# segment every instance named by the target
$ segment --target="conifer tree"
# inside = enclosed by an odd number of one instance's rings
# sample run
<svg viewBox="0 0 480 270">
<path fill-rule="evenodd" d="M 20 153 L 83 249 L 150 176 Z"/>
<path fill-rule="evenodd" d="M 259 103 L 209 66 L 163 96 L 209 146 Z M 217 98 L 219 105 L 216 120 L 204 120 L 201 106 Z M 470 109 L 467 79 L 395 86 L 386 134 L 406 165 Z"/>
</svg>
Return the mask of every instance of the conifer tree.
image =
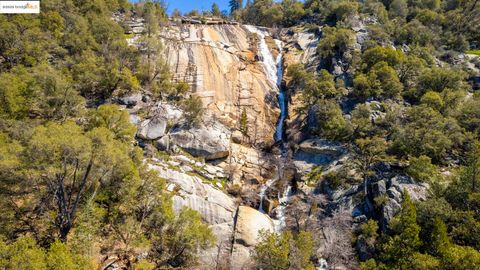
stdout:
<svg viewBox="0 0 480 270">
<path fill-rule="evenodd" d="M 433 229 L 431 233 L 431 253 L 434 255 L 438 256 L 442 256 L 446 253 L 448 249 L 451 244 L 447 234 L 447 228 L 445 224 L 439 217 L 435 218 Z"/>
<path fill-rule="evenodd" d="M 248 133 L 248 117 L 245 108 L 244 108 L 241 115 L 240 124 L 240 131 L 243 133 L 241 134 L 247 135 Z"/>
<path fill-rule="evenodd" d="M 233 13 L 237 10 L 241 9 L 243 6 L 243 0 L 230 0 L 229 3 L 231 13 Z"/>
<path fill-rule="evenodd" d="M 404 190 L 404 199 L 402 204 L 402 208 L 395 218 L 391 223 L 392 230 L 396 234 L 392 237 L 384 244 L 382 258 L 387 264 L 401 266 L 400 269 L 407 269 L 415 260 L 414 256 L 421 245 L 421 241 L 419 236 L 420 228 L 416 221 L 416 217 L 417 215 L 415 206 L 411 200 L 410 196 L 406 190 Z"/>
</svg>

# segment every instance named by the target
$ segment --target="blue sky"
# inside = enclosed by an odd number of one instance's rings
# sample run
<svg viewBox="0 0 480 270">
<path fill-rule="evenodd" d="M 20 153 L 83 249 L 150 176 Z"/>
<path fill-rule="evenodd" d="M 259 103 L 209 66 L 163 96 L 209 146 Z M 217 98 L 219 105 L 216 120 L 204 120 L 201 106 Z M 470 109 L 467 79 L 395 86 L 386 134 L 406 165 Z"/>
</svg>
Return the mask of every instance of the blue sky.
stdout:
<svg viewBox="0 0 480 270">
<path fill-rule="evenodd" d="M 179 9 L 182 13 L 190 11 L 194 9 L 201 10 L 210 10 L 213 3 L 216 2 L 219 6 L 221 11 L 222 10 L 228 10 L 228 4 L 229 0 L 165 0 L 168 4 L 168 11 L 171 12 L 176 8 Z M 137 2 L 134 0 L 132 0 L 132 2 Z"/>
</svg>

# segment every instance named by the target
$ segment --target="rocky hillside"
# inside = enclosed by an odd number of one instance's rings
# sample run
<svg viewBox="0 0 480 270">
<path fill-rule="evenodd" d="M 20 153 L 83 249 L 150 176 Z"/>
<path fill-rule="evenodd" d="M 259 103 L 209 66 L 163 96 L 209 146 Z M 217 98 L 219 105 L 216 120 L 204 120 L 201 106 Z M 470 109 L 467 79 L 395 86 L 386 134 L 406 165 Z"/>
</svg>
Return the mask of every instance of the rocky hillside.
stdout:
<svg viewBox="0 0 480 270">
<path fill-rule="evenodd" d="M 268 145 L 272 144 L 272 136 L 278 116 L 275 86 L 269 81 L 256 53 L 257 43 L 253 34 L 240 25 L 209 25 L 181 24 L 181 25 L 164 28 L 160 35 L 165 47 L 164 51 L 166 60 L 172 71 L 176 80 L 187 82 L 195 93 L 201 98 L 205 108 L 214 115 L 216 119 L 232 129 L 240 129 L 240 124 L 241 115 L 244 109 L 248 117 L 248 141 L 253 144 L 261 144 Z"/>
<path fill-rule="evenodd" d="M 378 219 L 382 230 L 388 230 L 388 224 L 400 209 L 405 191 L 415 200 L 426 200 L 429 184 L 419 184 L 401 169 L 389 164 L 380 165 L 375 174 L 357 184 L 334 188 L 327 182 L 315 184 L 311 177 L 325 177 L 347 171 L 348 178 L 357 179 L 363 174 L 354 165 L 357 161 L 356 154 L 348 144 L 331 141 L 312 135 L 304 125 L 304 115 L 298 111 L 303 104 L 301 96 L 294 88 L 286 88 L 292 78 L 287 75 L 289 68 L 301 64 L 314 72 L 321 63 L 317 49 L 323 33 L 323 28 L 292 27 L 280 31 L 241 25 L 205 25 L 186 22 L 171 25 L 162 29 L 159 37 L 165 45 L 164 55 L 176 81 L 186 81 L 201 99 L 206 113 L 199 127 L 189 128 L 184 125 L 181 110 L 168 104 L 142 102 L 129 109 L 139 128 L 138 137 L 145 143 L 171 154 L 165 159 L 155 157 L 149 162 L 179 193 L 174 199 L 176 209 L 186 206 L 198 210 L 217 235 L 217 246 L 205 252 L 203 259 L 206 265 L 218 264 L 227 265 L 231 269 L 242 269 L 251 265 L 250 250 L 257 244 L 260 230 L 276 231 L 298 227 L 312 218 L 318 233 L 322 234 L 316 254 L 320 264 L 332 262 L 339 267 L 356 267 L 348 235 L 372 217 Z M 284 90 L 288 105 L 286 125 L 281 131 L 284 139 L 280 142 L 274 140 L 273 134 L 279 121 L 278 97 Z M 350 22 L 356 38 L 350 52 L 358 52 L 367 38 L 366 22 L 354 17 Z M 347 87 L 353 76 L 341 59 L 333 59 L 333 73 L 336 79 L 343 79 Z M 360 257 L 369 258 L 371 251 L 359 242 L 357 247 Z M 315 203 L 324 213 L 313 217 L 308 213 Z M 338 260 L 335 249 L 344 246 L 346 257 Z M 371 118 L 381 117 L 383 112 L 375 110 L 372 102 Z M 272 68 L 274 73 L 280 70 L 278 86 L 271 78 Z M 139 119 L 138 108 L 148 111 L 146 119 Z M 282 56 L 280 67 L 268 62 Z M 245 115 L 246 130 L 241 131 L 242 119 Z M 356 100 L 348 97 L 341 102 L 347 104 Z M 378 198 L 383 198 L 382 205 L 378 204 Z M 269 56 L 263 50 L 268 49 Z"/>
<path fill-rule="evenodd" d="M 108 269 L 251 269 L 390 270 L 407 269 L 440 270 L 476 269 L 480 268 L 480 102 L 479 1 L 427 1 L 274 0 L 230 1 L 230 14 L 222 13 L 215 4 L 210 11 L 167 14 L 162 1 L 64 1 L 44 0 L 40 16 L 0 16 L 0 128 L 0 269 Z"/>
</svg>

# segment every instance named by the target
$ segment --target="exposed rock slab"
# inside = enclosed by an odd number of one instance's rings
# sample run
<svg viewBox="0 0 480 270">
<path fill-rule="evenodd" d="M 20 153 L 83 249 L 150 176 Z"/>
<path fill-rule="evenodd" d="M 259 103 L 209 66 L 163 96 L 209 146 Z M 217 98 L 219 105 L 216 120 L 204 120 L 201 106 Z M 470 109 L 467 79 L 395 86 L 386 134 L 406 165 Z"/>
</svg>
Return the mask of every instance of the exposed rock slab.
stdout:
<svg viewBox="0 0 480 270">
<path fill-rule="evenodd" d="M 245 246 L 255 246 L 259 241 L 260 231 L 265 230 L 270 232 L 274 231 L 274 224 L 270 217 L 262 213 L 257 210 L 247 206 L 241 206 L 238 208 L 237 219 L 235 229 L 235 242 L 242 244 Z"/>
<path fill-rule="evenodd" d="M 214 113 L 215 117 L 230 128 L 238 128 L 238 123 L 243 109 L 247 111 L 249 136 L 252 141 L 259 143 L 271 143 L 273 139 L 273 133 L 278 116 L 278 111 L 275 107 L 276 87 L 268 80 L 261 63 L 255 60 L 254 44 L 249 31 L 240 25 L 195 25 L 191 24 L 166 27 L 162 30 L 161 39 L 165 45 L 164 54 L 176 80 L 189 83 L 196 95 L 200 97 L 205 108 Z"/>
<path fill-rule="evenodd" d="M 167 138 L 156 142 L 160 148 L 167 148 L 172 145 L 180 147 L 195 157 L 202 157 L 208 160 L 218 159 L 227 157 L 229 155 L 230 145 L 230 131 L 220 124 L 216 123 L 216 124 L 209 126 L 186 128 L 177 128 L 169 133 Z"/>
<path fill-rule="evenodd" d="M 154 140 L 159 138 L 166 134 L 165 133 L 167 125 L 167 120 L 161 117 L 154 117 L 156 118 L 148 119 L 146 120 L 141 123 L 137 133 L 137 136 L 142 139 L 149 140 Z"/>
<path fill-rule="evenodd" d="M 200 178 L 179 171 L 152 165 L 152 168 L 156 170 L 160 176 L 166 179 L 168 183 L 175 185 L 180 191 L 173 197 L 174 209 L 179 210 L 183 207 L 189 207 L 199 212 L 204 220 L 210 224 L 232 223 L 236 206 L 233 198 L 208 184 L 204 184 Z"/>
</svg>

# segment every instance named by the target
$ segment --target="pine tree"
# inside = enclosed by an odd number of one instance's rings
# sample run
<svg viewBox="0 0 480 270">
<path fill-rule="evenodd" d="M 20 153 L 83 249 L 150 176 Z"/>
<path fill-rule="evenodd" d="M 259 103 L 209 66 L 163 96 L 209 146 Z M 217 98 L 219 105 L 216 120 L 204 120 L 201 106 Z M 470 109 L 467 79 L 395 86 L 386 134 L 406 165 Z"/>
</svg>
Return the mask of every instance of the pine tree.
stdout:
<svg viewBox="0 0 480 270">
<path fill-rule="evenodd" d="M 245 108 L 244 108 L 241 115 L 240 124 L 240 131 L 243 133 L 241 134 L 247 135 L 248 133 L 248 117 Z"/>
<path fill-rule="evenodd" d="M 448 249 L 451 244 L 447 234 L 447 228 L 445 224 L 439 217 L 435 218 L 434 225 L 431 234 L 431 253 L 436 256 L 442 256 L 446 253 Z"/>
<path fill-rule="evenodd" d="M 464 173 L 464 177 L 467 184 L 468 185 L 470 185 L 470 191 L 474 193 L 474 192 L 478 192 L 479 186 L 478 188 L 478 183 L 480 179 L 480 142 L 475 142 L 472 147 L 472 150 L 469 152 L 467 161 L 468 163 L 465 169 Z"/>
<path fill-rule="evenodd" d="M 212 6 L 211 11 L 212 15 L 217 17 L 221 16 L 221 12 L 219 7 L 217 3 L 213 3 Z"/>
<path fill-rule="evenodd" d="M 237 10 L 241 9 L 243 6 L 243 0 L 230 0 L 229 3 L 231 13 L 233 13 Z"/>
<path fill-rule="evenodd" d="M 402 204 L 402 208 L 395 218 L 391 223 L 392 230 L 394 231 L 395 235 L 389 239 L 383 246 L 382 251 L 382 260 L 388 264 L 398 266 L 403 266 L 399 269 L 409 269 L 409 267 L 415 259 L 414 256 L 421 245 L 421 242 L 419 237 L 420 227 L 415 220 L 417 215 L 415 206 L 411 200 L 410 196 L 406 190 L 404 192 L 404 200 Z"/>
<path fill-rule="evenodd" d="M 404 254 L 408 254 L 416 250 L 421 244 L 419 236 L 420 228 L 417 223 L 416 218 L 417 214 L 415 206 L 411 200 L 409 193 L 405 189 L 404 194 L 404 201 L 402 204 L 402 209 L 400 212 L 400 219 L 398 225 L 396 229 L 399 234 L 399 241 L 400 247 L 404 249 Z"/>
</svg>

